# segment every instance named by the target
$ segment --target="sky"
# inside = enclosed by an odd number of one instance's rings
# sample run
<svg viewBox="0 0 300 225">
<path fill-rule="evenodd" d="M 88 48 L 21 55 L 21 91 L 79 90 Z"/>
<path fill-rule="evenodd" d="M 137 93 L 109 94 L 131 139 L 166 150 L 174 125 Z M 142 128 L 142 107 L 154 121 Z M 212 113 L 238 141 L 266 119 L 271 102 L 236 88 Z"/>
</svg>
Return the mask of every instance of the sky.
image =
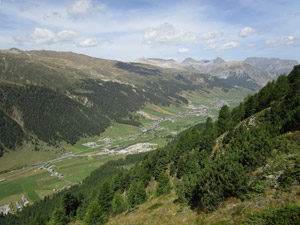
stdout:
<svg viewBox="0 0 300 225">
<path fill-rule="evenodd" d="M 188 57 L 196 59 L 212 59 L 220 56 L 226 60 L 243 60 L 248 57 L 268 57 L 286 59 L 297 59 L 300 63 L 300 0 L 295 0 L 0 0 L 0 49 L 6 49 L 14 47 L 24 50 L 41 50 L 70 51 L 95 57 L 125 61 L 131 61 L 142 57 L 153 58 L 173 59 L 181 61 Z"/>
</svg>

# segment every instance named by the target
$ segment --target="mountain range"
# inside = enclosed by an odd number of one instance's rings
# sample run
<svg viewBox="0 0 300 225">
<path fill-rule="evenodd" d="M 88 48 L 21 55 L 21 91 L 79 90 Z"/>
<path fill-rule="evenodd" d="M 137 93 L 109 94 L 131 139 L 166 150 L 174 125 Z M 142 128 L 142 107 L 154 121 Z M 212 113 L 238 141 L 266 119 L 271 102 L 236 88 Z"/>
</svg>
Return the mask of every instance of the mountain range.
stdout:
<svg viewBox="0 0 300 225">
<path fill-rule="evenodd" d="M 209 74 L 215 77 L 225 80 L 230 84 L 240 86 L 251 89 L 256 90 L 267 84 L 267 82 L 271 81 L 275 79 L 281 74 L 288 74 L 292 70 L 294 66 L 300 64 L 295 60 L 283 60 L 276 58 L 260 58 L 254 57 L 248 58 L 243 61 L 226 61 L 219 57 L 212 60 L 196 60 L 192 58 L 186 58 L 184 61 L 180 62 L 171 59 L 167 60 L 154 58 L 141 58 L 134 61 L 136 62 L 158 66 L 166 68 L 173 68 L 181 70 Z"/>
</svg>

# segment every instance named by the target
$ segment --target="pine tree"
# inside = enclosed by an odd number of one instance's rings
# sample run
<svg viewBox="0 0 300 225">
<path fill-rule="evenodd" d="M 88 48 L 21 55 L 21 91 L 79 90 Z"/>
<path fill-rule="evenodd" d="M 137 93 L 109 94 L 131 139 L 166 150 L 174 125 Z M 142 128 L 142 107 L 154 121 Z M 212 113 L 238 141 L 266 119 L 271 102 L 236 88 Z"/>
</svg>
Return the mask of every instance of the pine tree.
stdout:
<svg viewBox="0 0 300 225">
<path fill-rule="evenodd" d="M 113 199 L 112 202 L 112 215 L 114 216 L 123 212 L 127 210 L 127 205 L 125 199 L 122 197 L 121 192 L 119 189 L 115 194 Z"/>
<path fill-rule="evenodd" d="M 64 211 L 65 209 L 66 215 L 73 217 L 72 216 L 76 215 L 76 211 L 78 207 L 80 204 L 80 200 L 69 191 L 68 192 L 64 194 L 62 202 L 63 207 Z"/>
<path fill-rule="evenodd" d="M 137 203 L 136 202 L 136 197 L 137 187 L 137 183 L 134 181 L 133 181 L 130 186 L 126 194 L 127 194 L 127 201 L 129 205 L 130 208 L 134 208 L 135 207 Z"/>
<path fill-rule="evenodd" d="M 196 126 L 192 127 L 189 131 L 188 134 L 190 138 L 189 139 L 190 149 L 197 149 L 197 148 L 199 145 L 200 137 L 200 133 L 197 127 Z"/>
<path fill-rule="evenodd" d="M 201 131 L 200 136 L 201 136 L 200 143 L 200 147 L 203 151 L 203 149 L 210 150 L 214 144 L 214 139 L 215 141 L 216 135 L 214 125 L 211 117 L 209 117 L 206 119 L 206 123 L 204 129 Z"/>
<path fill-rule="evenodd" d="M 108 180 L 101 185 L 98 198 L 98 202 L 101 208 L 101 210 L 107 214 L 109 214 L 109 212 L 111 208 L 111 202 L 113 198 L 113 194 L 111 186 L 111 184 Z"/>
<path fill-rule="evenodd" d="M 158 178 L 157 183 L 158 181 L 158 183 L 155 193 L 156 196 L 161 196 L 159 195 L 167 194 L 171 192 L 172 188 L 169 178 L 165 172 L 166 171 L 162 171 Z"/>
<path fill-rule="evenodd" d="M 137 204 L 139 204 L 143 203 L 147 200 L 147 196 L 144 185 L 140 180 L 137 184 L 137 188 L 136 199 Z"/>
<path fill-rule="evenodd" d="M 100 225 L 105 224 L 108 218 L 108 215 L 104 212 L 103 211 L 101 207 L 98 202 L 99 201 L 95 201 L 91 202 L 88 208 L 87 213 L 84 219 L 84 224 L 87 225 Z"/>
<path fill-rule="evenodd" d="M 69 222 L 68 218 L 65 214 L 65 213 L 64 209 L 60 208 L 56 208 L 53 212 L 50 220 L 48 224 L 49 225 L 65 225 Z"/>
<path fill-rule="evenodd" d="M 231 123 L 231 116 L 229 107 L 226 105 L 224 105 L 219 112 L 219 115 L 217 123 L 217 127 L 218 133 L 219 135 L 230 129 Z"/>
<path fill-rule="evenodd" d="M 140 204 L 146 201 L 147 200 L 147 196 L 144 185 L 141 181 L 139 182 L 133 181 L 131 184 L 129 189 L 127 193 L 127 201 L 129 205 L 130 208 L 134 208 L 135 206 Z"/>
<path fill-rule="evenodd" d="M 170 165 L 170 173 L 169 171 L 170 176 L 174 177 L 173 176 L 175 175 L 176 171 L 176 167 L 173 161 Z"/>
</svg>

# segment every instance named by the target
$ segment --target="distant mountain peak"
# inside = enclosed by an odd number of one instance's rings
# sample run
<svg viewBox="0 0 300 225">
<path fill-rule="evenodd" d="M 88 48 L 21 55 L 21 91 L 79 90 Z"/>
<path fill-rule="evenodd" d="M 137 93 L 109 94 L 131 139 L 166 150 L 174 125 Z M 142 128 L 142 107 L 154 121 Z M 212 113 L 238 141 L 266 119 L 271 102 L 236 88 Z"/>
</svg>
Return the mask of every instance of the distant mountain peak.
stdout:
<svg viewBox="0 0 300 225">
<path fill-rule="evenodd" d="M 220 63 L 222 63 L 226 61 L 220 57 L 218 57 L 213 60 L 211 61 L 215 64 Z"/>
<path fill-rule="evenodd" d="M 199 61 L 194 59 L 190 57 L 186 58 L 182 63 L 184 64 L 188 64 L 203 63 L 211 63 L 216 64 L 225 62 L 225 60 L 220 57 L 218 57 L 212 60 L 206 60 L 208 59 L 201 60 Z"/>
<path fill-rule="evenodd" d="M 182 63 L 197 63 L 198 61 L 190 57 L 189 57 L 185 59 Z"/>
</svg>

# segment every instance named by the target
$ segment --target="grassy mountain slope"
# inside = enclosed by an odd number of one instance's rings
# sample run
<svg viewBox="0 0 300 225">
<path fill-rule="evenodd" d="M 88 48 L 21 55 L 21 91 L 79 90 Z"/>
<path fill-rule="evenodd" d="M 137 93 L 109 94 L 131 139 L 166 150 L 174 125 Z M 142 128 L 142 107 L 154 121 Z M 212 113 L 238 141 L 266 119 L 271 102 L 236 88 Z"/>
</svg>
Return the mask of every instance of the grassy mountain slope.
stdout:
<svg viewBox="0 0 300 225">
<path fill-rule="evenodd" d="M 300 93 L 300 65 L 287 76 L 280 76 L 276 82 L 269 83 L 258 93 L 248 98 L 237 107 L 230 111 L 227 105 L 220 109 L 218 120 L 214 123 L 209 117 L 205 123 L 190 129 L 177 136 L 167 147 L 144 155 L 142 159 L 137 156 L 108 163 L 93 172 L 81 185 L 72 187 L 71 191 L 64 193 L 60 193 L 35 204 L 16 216 L 10 215 L 0 221 L 0 223 L 18 224 L 19 220 L 26 224 L 56 224 L 60 221 L 81 221 L 85 224 L 105 224 L 108 220 L 112 223 L 143 224 L 150 220 L 148 213 L 158 212 L 154 216 L 164 213 L 165 218 L 174 215 L 174 223 L 179 220 L 198 223 L 225 224 L 231 223 L 238 224 L 277 224 L 298 224 L 300 218 L 298 205 L 299 201 L 300 161 L 299 125 Z M 113 217 L 127 210 L 127 213 L 114 219 Z M 173 187 L 176 192 L 167 197 Z M 135 220 L 135 210 L 141 216 Z M 193 211 L 185 210 L 186 205 Z M 147 199 L 155 199 L 147 203 Z M 163 208 L 165 203 L 168 211 Z"/>
<path fill-rule="evenodd" d="M 0 50 L 0 92 L 1 96 L 0 103 L 1 121 L 2 127 L 0 145 L 0 154 L 21 145 L 23 141 L 35 138 L 52 145 L 57 144 L 62 141 L 73 144 L 81 137 L 99 135 L 114 121 L 121 123 L 140 126 L 139 117 L 132 114 L 140 109 L 147 103 L 162 105 L 168 105 L 172 103 L 187 103 L 187 99 L 179 95 L 183 91 L 195 90 L 207 88 L 220 87 L 226 90 L 234 87 L 216 78 L 201 74 L 164 69 L 153 66 L 93 58 L 88 56 L 67 52 L 41 51 L 23 51 L 16 49 Z M 16 138 L 12 133 L 16 133 Z"/>
<path fill-rule="evenodd" d="M 136 85 L 147 88 L 153 88 L 153 84 L 159 85 L 161 89 L 163 87 L 158 84 L 163 81 L 170 81 L 174 82 L 178 85 L 182 84 L 191 85 L 190 81 L 197 85 L 204 86 L 214 86 L 221 85 L 225 88 L 233 87 L 226 83 L 203 74 L 187 72 L 171 69 L 165 69 L 158 67 L 143 64 L 133 63 L 126 63 L 110 60 L 100 59 L 70 52 L 40 51 L 21 51 L 17 49 L 12 49 L 8 50 L 2 50 L 0 54 L 2 58 L 0 62 L 1 73 L 0 78 L 8 81 L 19 82 L 24 84 L 29 83 L 41 86 L 46 85 L 51 88 L 58 89 L 65 89 L 72 86 L 81 79 L 89 79 L 118 82 L 118 83 Z M 163 88 L 160 92 L 164 92 Z"/>
</svg>

